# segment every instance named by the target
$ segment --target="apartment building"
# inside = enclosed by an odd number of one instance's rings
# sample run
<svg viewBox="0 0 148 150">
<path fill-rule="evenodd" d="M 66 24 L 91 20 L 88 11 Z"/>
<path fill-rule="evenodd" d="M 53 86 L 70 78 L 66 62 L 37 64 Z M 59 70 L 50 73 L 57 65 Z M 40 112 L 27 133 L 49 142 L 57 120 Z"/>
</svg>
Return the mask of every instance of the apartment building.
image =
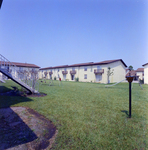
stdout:
<svg viewBox="0 0 148 150">
<path fill-rule="evenodd" d="M 30 72 L 32 70 L 40 71 L 39 70 L 40 67 L 34 64 L 23 63 L 15 62 L 11 62 L 11 63 L 7 65 L 8 64 L 4 64 L 4 62 L 0 61 L 0 67 L 3 69 L 5 69 L 12 74 L 16 76 L 14 77 L 21 78 L 23 72 L 25 71 Z M 0 74 L 0 78 L 5 78 L 5 77 L 1 72 Z"/>
<path fill-rule="evenodd" d="M 141 66 L 145 67 L 144 68 L 144 84 L 148 84 L 148 63 L 145 64 Z"/>
<path fill-rule="evenodd" d="M 137 78 L 143 80 L 144 78 L 144 68 L 138 68 L 136 71 L 136 75 L 139 77 Z"/>
<path fill-rule="evenodd" d="M 134 79 L 132 80 L 137 81 L 140 79 L 141 80 L 145 79 L 144 78 L 144 68 L 139 68 L 136 70 L 131 70 L 131 71 L 128 69 L 126 69 L 126 74 L 127 72 L 126 76 L 130 76 L 128 75 L 133 76 L 134 76 Z"/>
<path fill-rule="evenodd" d="M 124 79 L 125 79 L 126 73 L 126 68 L 127 66 L 122 59 L 117 59 L 115 60 L 110 60 L 98 62 L 78 63 L 80 64 L 67 65 L 51 67 L 43 68 L 39 69 L 39 78 L 44 78 L 46 74 L 47 74 L 46 78 L 49 79 L 53 78 L 52 79 L 56 78 L 58 80 L 60 77 L 61 79 L 62 80 L 75 81 L 76 78 L 79 78 L 79 81 L 82 82 L 92 82 L 107 83 L 108 81 L 107 75 L 108 67 L 110 67 L 113 72 L 113 75 L 109 77 L 110 84 L 111 83 L 118 82 Z"/>
</svg>

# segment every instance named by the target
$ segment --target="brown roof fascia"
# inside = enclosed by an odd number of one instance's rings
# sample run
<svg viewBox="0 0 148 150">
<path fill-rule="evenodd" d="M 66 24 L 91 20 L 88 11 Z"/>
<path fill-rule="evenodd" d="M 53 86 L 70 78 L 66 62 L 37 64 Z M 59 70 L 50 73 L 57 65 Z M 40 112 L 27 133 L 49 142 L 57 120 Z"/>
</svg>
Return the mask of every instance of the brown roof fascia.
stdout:
<svg viewBox="0 0 148 150">
<path fill-rule="evenodd" d="M 67 65 L 61 65 L 63 66 L 58 66 L 52 67 L 53 69 L 62 68 L 67 68 L 69 66 Z"/>
<path fill-rule="evenodd" d="M 61 68 L 74 67 L 86 66 L 93 65 L 99 65 L 112 63 L 117 61 L 121 61 L 124 65 L 126 68 L 127 66 L 123 61 L 122 59 L 118 59 L 116 60 L 109 60 L 95 63 L 94 62 L 82 63 L 70 65 L 57 66 L 53 67 L 42 68 L 39 70 L 53 69 Z"/>
<path fill-rule="evenodd" d="M 126 68 L 127 66 L 122 59 L 117 59 L 115 60 L 108 60 L 100 62 L 94 63 L 94 65 L 98 65 L 109 64 L 114 62 L 121 61 L 124 65 Z"/>
<path fill-rule="evenodd" d="M 148 65 L 148 63 L 145 64 L 141 66 L 143 66 Z"/>
<path fill-rule="evenodd" d="M 81 63 L 77 64 L 69 65 L 69 67 L 77 67 L 84 66 L 93 65 L 95 63 L 91 62 L 87 62 L 89 63 Z"/>
<path fill-rule="evenodd" d="M 39 70 L 45 70 L 52 69 L 63 68 L 67 68 L 69 66 L 67 65 L 62 65 L 64 66 L 60 66 L 50 67 L 42 68 Z"/>
<path fill-rule="evenodd" d="M 52 69 L 54 67 L 48 67 L 44 68 L 40 68 L 39 70 L 43 70 Z"/>
<path fill-rule="evenodd" d="M 19 67 L 26 67 L 37 68 L 41 68 L 39 66 L 32 64 L 24 63 L 12 62 L 11 63 Z"/>
<path fill-rule="evenodd" d="M 33 64 L 23 63 L 14 62 L 10 62 L 10 64 L 10 66 L 14 65 L 18 67 L 26 67 L 37 68 L 41 68 L 38 66 Z M 1 60 L 0 63 L 2 64 L 4 64 L 4 62 L 1 63 Z M 8 65 L 9 63 L 9 62 L 7 63 Z"/>
</svg>

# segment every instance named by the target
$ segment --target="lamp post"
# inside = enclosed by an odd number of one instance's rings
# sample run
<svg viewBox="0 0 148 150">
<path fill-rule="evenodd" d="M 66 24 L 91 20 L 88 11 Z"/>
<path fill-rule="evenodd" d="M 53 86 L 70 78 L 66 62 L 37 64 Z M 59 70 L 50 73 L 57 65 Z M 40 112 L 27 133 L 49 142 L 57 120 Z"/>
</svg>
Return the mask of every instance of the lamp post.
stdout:
<svg viewBox="0 0 148 150">
<path fill-rule="evenodd" d="M 131 84 L 133 80 L 134 76 L 130 76 L 130 73 L 129 76 L 126 77 L 129 83 L 129 118 L 131 118 Z"/>
<path fill-rule="evenodd" d="M 0 9 L 3 1 L 3 0 L 0 0 Z"/>
</svg>

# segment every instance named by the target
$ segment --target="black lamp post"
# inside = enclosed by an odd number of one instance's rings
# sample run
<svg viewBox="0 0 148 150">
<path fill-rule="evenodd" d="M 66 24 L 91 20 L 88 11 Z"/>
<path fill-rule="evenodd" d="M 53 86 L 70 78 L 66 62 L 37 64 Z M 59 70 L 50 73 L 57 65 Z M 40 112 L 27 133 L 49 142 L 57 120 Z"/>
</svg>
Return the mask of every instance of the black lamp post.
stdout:
<svg viewBox="0 0 148 150">
<path fill-rule="evenodd" d="M 0 0 L 0 9 L 3 1 L 3 0 Z"/>
<path fill-rule="evenodd" d="M 130 73 L 129 76 L 126 77 L 129 83 L 129 118 L 131 118 L 131 84 L 133 80 L 134 76 L 130 76 Z"/>
</svg>

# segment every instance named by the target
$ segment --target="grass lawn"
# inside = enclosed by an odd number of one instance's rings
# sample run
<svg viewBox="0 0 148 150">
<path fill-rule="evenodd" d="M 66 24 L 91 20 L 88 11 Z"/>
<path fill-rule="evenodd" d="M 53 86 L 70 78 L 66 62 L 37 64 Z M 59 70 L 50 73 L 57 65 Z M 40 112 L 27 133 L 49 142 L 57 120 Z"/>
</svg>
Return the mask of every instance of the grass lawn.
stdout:
<svg viewBox="0 0 148 150">
<path fill-rule="evenodd" d="M 49 119 L 55 124 L 58 129 L 58 133 L 55 144 L 53 149 L 60 150 L 64 149 L 65 150 L 75 149 L 82 150 L 93 150 L 91 149 L 100 150 L 143 150 L 148 149 L 148 144 L 147 146 L 148 138 L 148 85 L 143 85 L 143 91 L 137 83 L 133 84 L 132 95 L 132 118 L 130 119 L 128 118 L 127 111 L 129 110 L 129 106 L 128 83 L 121 83 L 115 86 L 109 88 L 105 88 L 105 85 L 101 84 L 93 83 L 67 82 L 62 82 L 63 86 L 59 86 L 58 81 L 54 81 L 54 86 L 48 86 L 48 84 L 40 84 L 40 92 L 46 93 L 48 95 L 44 97 L 30 97 L 28 98 L 16 96 L 0 96 L 0 108 L 4 107 L 15 106 L 26 106 L 31 108 L 37 111 L 45 116 Z M 1 87 L 4 86 L 6 91 L 13 86 L 21 87 L 11 81 L 6 81 L 8 82 L 4 84 L 0 83 Z"/>
</svg>

